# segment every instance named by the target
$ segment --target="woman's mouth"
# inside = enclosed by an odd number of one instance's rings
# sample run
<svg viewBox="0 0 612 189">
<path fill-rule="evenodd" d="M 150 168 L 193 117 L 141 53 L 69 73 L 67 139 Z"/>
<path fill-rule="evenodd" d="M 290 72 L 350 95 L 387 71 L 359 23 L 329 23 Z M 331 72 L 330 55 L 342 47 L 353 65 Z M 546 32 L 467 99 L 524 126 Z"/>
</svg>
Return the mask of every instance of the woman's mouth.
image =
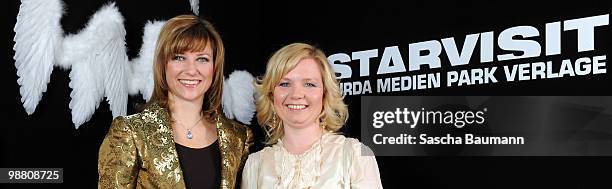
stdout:
<svg viewBox="0 0 612 189">
<path fill-rule="evenodd" d="M 202 81 L 200 80 L 195 80 L 183 79 L 179 79 L 179 82 L 186 87 L 192 88 L 194 87 Z"/>
<path fill-rule="evenodd" d="M 289 104 L 285 106 L 287 107 L 291 110 L 302 110 L 308 107 L 307 105 L 301 105 L 293 104 Z"/>
</svg>

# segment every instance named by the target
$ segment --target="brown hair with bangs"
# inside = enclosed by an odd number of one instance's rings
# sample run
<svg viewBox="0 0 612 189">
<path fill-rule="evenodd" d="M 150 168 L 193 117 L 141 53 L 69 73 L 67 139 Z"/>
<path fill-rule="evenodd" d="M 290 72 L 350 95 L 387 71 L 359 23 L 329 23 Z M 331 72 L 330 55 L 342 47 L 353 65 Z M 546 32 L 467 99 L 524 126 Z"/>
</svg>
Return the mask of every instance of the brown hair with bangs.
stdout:
<svg viewBox="0 0 612 189">
<path fill-rule="evenodd" d="M 177 54 L 188 52 L 195 52 L 202 51 L 210 44 L 212 51 L 213 66 L 214 74 L 211 86 L 204 94 L 204 101 L 202 105 L 204 116 L 208 118 L 216 118 L 221 110 L 221 100 L 223 88 L 224 47 L 220 36 L 211 23 L 205 20 L 192 15 L 179 15 L 167 21 L 161 29 L 157 42 L 154 58 L 153 74 L 154 76 L 154 89 L 151 99 L 148 104 L 158 103 L 167 110 L 169 110 L 168 103 L 168 98 L 169 88 L 166 79 L 166 63 Z"/>
</svg>

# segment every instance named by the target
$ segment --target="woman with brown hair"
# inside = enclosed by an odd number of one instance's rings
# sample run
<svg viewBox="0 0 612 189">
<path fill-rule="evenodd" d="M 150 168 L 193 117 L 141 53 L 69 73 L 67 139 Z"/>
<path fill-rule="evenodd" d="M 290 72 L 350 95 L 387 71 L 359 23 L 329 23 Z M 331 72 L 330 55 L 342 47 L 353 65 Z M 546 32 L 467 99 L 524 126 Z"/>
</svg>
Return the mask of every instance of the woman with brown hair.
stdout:
<svg viewBox="0 0 612 189">
<path fill-rule="evenodd" d="M 99 188 L 234 188 L 238 174 L 247 156 L 249 147 L 252 143 L 252 135 L 250 129 L 222 116 L 221 103 L 223 81 L 224 47 L 220 36 L 209 22 L 192 15 L 182 15 L 171 19 L 162 27 L 156 46 L 153 71 L 155 84 L 152 98 L 141 113 L 115 118 L 109 131 L 100 148 L 98 164 L 99 172 Z"/>
</svg>

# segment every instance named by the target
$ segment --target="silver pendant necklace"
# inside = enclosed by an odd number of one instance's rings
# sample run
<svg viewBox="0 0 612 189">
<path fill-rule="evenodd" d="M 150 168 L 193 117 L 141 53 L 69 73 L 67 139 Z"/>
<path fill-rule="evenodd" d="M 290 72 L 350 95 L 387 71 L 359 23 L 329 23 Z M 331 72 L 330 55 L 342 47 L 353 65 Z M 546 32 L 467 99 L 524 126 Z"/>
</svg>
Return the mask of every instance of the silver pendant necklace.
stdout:
<svg viewBox="0 0 612 189">
<path fill-rule="evenodd" d="M 177 121 L 178 124 L 182 126 L 180 127 L 182 127 L 187 130 L 186 138 L 190 140 L 193 138 L 193 133 L 192 135 L 191 129 L 194 127 L 202 120 L 203 116 L 201 116 L 199 120 L 192 126 L 190 128 L 186 128 L 184 125 Z"/>
</svg>

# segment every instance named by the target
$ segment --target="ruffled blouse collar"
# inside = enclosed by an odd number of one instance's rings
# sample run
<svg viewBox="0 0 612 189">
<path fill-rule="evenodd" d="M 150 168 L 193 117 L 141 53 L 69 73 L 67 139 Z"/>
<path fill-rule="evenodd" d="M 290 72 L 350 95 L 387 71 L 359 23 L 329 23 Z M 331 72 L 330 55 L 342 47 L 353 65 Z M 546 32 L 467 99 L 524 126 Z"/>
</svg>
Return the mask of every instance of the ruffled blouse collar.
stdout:
<svg viewBox="0 0 612 189">
<path fill-rule="evenodd" d="M 278 174 L 276 183 L 278 187 L 283 186 L 291 186 L 288 188 L 305 188 L 313 185 L 318 182 L 321 172 L 321 167 L 322 163 L 321 159 L 325 141 L 332 134 L 328 132 L 324 132 L 319 140 L 318 140 L 307 150 L 301 154 L 293 154 L 286 150 L 281 139 L 274 145 L 274 154 L 275 162 L 278 162 L 275 167 L 276 173 Z"/>
</svg>

